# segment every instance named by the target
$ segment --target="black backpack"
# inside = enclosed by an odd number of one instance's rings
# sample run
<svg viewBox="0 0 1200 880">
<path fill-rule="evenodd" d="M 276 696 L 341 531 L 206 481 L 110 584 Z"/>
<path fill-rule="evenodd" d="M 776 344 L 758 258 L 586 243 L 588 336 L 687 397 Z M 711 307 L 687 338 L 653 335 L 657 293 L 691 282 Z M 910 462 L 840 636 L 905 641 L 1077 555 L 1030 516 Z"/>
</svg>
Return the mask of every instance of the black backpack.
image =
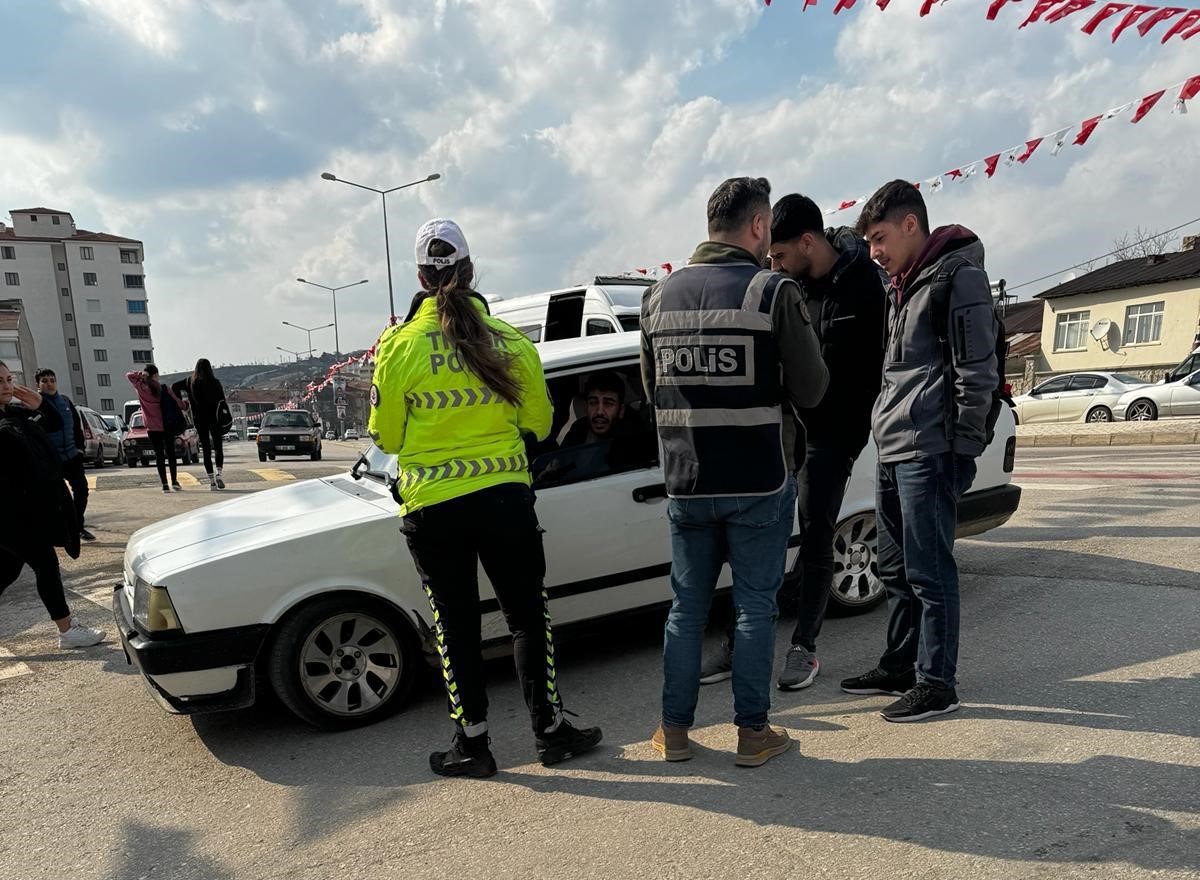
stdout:
<svg viewBox="0 0 1200 880">
<path fill-rule="evenodd" d="M 173 437 L 183 434 L 187 428 L 187 423 L 183 413 L 170 390 L 164 383 L 160 388 L 160 405 L 164 432 Z"/>
<path fill-rule="evenodd" d="M 943 354 L 945 421 L 946 437 L 952 440 L 955 434 L 955 410 L 953 389 L 952 358 L 949 323 L 950 299 L 953 277 L 957 270 L 971 264 L 964 258 L 952 255 L 945 260 L 931 283 L 930 299 L 933 328 L 940 342 Z M 985 422 L 986 442 L 989 446 L 994 439 L 996 423 L 1005 404 L 1005 367 L 1008 351 L 1007 335 L 1003 320 L 993 307 L 993 315 L 997 323 L 995 354 L 998 382 L 992 393 L 992 401 Z"/>
<path fill-rule="evenodd" d="M 4 498 L 4 537 L 20 544 L 36 536 L 47 539 L 55 546 L 63 547 L 73 559 L 80 555 L 78 522 L 72 497 L 63 478 L 58 452 L 45 432 L 29 418 L 0 418 L 0 459 L 13 476 L 16 498 Z"/>
</svg>

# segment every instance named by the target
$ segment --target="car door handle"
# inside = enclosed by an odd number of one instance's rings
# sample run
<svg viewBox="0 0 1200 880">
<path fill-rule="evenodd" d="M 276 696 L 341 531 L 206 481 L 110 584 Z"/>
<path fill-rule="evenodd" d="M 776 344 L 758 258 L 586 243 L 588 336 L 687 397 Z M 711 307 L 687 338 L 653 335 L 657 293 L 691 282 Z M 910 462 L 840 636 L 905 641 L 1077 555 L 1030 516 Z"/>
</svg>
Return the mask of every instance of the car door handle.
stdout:
<svg viewBox="0 0 1200 880">
<path fill-rule="evenodd" d="M 654 498 L 663 498 L 667 497 L 667 491 L 664 483 L 659 483 L 635 488 L 632 492 L 632 497 L 635 502 L 640 503 L 644 503 Z"/>
</svg>

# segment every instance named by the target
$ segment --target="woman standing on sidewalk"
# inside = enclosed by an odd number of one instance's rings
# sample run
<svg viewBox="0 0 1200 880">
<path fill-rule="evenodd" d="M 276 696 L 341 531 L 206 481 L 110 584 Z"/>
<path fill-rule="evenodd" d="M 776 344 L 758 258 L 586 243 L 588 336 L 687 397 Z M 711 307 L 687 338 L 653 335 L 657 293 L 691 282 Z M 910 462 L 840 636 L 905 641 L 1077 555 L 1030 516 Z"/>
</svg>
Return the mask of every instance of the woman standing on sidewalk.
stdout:
<svg viewBox="0 0 1200 880">
<path fill-rule="evenodd" d="M 158 378 L 159 372 L 155 364 L 146 364 L 142 370 L 127 372 L 127 378 L 135 389 L 142 410 L 144 422 L 155 451 L 156 464 L 163 492 L 183 491 L 178 481 L 174 437 L 185 429 L 186 422 L 181 428 L 182 412 L 189 407 L 186 402 L 180 400 L 173 390 L 161 384 Z M 167 465 L 169 461 L 170 485 L 167 480 Z"/>
<path fill-rule="evenodd" d="M 214 491 L 226 488 L 222 477 L 223 459 L 223 434 L 233 423 L 222 385 L 213 372 L 210 361 L 200 357 L 191 376 L 174 383 L 172 390 L 178 396 L 186 393 L 203 452 L 205 469 L 210 482 L 210 489 Z M 216 460 L 215 473 L 213 465 L 214 451 Z"/>
<path fill-rule="evenodd" d="M 105 633 L 74 622 L 68 606 L 55 546 L 63 546 L 73 559 L 79 556 L 79 537 L 74 507 L 62 475 L 58 454 L 44 430 L 57 431 L 63 427 L 57 407 L 35 390 L 16 385 L 7 365 L 0 361 L 0 500 L 0 594 L 15 581 L 26 564 L 34 571 L 38 593 L 48 613 L 58 628 L 60 648 L 88 647 L 103 641 Z"/>
</svg>

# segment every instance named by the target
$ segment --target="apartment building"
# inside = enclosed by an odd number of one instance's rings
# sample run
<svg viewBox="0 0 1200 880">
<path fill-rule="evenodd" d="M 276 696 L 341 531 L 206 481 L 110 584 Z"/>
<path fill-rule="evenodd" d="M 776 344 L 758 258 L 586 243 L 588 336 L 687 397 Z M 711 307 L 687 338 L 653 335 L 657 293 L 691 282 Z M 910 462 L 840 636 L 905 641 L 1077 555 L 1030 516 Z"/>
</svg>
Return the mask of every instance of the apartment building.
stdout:
<svg viewBox="0 0 1200 880">
<path fill-rule="evenodd" d="M 36 365 L 24 363 L 25 372 L 31 376 L 35 368 L 50 367 L 59 376 L 59 387 L 76 401 L 104 413 L 118 413 L 121 402 L 131 396 L 124 373 L 155 359 L 145 284 L 143 244 L 138 240 L 78 228 L 70 212 L 39 207 L 10 210 L 11 226 L 0 221 L 0 299 L 19 301 L 37 358 Z"/>
</svg>

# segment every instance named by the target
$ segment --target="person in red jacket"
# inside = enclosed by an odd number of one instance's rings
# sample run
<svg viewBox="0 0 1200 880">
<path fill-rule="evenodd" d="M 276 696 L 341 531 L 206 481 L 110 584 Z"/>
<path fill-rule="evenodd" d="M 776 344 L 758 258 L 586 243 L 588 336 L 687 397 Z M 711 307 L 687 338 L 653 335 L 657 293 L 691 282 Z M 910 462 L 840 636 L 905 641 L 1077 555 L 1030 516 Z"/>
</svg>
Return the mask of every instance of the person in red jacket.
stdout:
<svg viewBox="0 0 1200 880">
<path fill-rule="evenodd" d="M 146 364 L 142 370 L 127 372 L 127 378 L 135 389 L 142 410 L 144 422 L 155 451 L 156 465 L 162 485 L 162 492 L 183 491 L 178 481 L 174 437 L 183 430 L 174 420 L 173 415 L 182 421 L 182 412 L 188 408 L 188 404 L 180 399 L 170 387 L 161 384 L 158 378 L 159 370 L 154 364 Z M 167 479 L 167 468 L 168 462 L 171 481 L 169 486 Z"/>
</svg>

